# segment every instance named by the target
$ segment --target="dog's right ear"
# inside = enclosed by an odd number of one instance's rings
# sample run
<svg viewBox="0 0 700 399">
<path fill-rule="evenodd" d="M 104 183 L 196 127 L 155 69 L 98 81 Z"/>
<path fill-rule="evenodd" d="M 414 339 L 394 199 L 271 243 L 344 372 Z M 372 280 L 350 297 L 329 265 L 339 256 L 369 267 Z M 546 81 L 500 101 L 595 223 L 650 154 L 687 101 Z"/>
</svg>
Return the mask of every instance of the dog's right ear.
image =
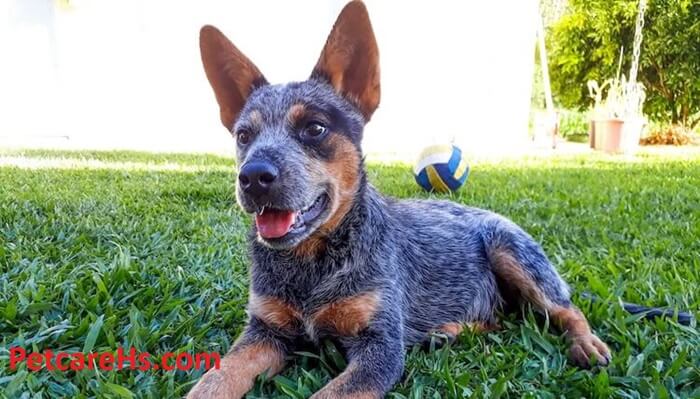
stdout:
<svg viewBox="0 0 700 399">
<path fill-rule="evenodd" d="M 207 77 L 213 89 L 220 108 L 220 117 L 224 126 L 230 131 L 238 117 L 248 97 L 253 90 L 268 83 L 256 66 L 227 38 L 216 28 L 206 24 L 200 31 L 200 48 L 202 60 Z"/>
</svg>

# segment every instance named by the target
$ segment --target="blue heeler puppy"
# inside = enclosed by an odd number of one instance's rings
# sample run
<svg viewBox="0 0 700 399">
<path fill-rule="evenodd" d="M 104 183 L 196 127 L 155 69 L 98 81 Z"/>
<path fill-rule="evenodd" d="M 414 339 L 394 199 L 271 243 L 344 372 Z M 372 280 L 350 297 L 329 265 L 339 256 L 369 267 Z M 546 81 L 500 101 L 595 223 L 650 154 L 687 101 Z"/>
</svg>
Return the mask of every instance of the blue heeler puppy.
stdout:
<svg viewBox="0 0 700 399">
<path fill-rule="evenodd" d="M 569 289 L 533 238 L 509 220 L 491 212 L 444 201 L 397 200 L 380 195 L 367 181 L 361 147 L 363 129 L 380 102 L 378 50 L 365 5 L 355 0 L 342 9 L 309 80 L 271 86 L 257 68 L 217 29 L 209 25 L 201 29 L 200 42 L 203 65 L 220 107 L 221 122 L 236 138 L 238 166 L 237 201 L 245 211 L 255 215 L 255 225 L 250 235 L 251 279 L 247 326 L 217 370 L 208 371 L 189 394 L 189 398 L 241 398 L 250 389 L 259 373 L 277 374 L 283 367 L 285 358 L 300 343 L 330 337 L 341 345 L 348 357 L 348 368 L 312 398 L 381 398 L 402 376 L 405 348 L 425 341 L 435 332 L 456 336 L 468 325 L 482 330 L 496 326 L 496 312 L 507 298 L 530 303 L 566 332 L 571 344 L 571 360 L 581 366 L 609 363 L 610 353 L 605 344 L 592 333 L 584 316 L 571 304 Z"/>
</svg>

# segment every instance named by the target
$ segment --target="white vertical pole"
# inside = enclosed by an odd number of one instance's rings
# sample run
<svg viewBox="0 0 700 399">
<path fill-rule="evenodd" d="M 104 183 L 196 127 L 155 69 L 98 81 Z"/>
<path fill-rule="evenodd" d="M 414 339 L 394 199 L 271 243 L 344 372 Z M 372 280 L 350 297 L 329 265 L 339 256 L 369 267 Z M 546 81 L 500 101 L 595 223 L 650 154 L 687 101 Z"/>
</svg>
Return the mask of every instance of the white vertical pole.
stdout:
<svg viewBox="0 0 700 399">
<path fill-rule="evenodd" d="M 545 99 L 547 111 L 551 113 L 554 112 L 554 107 L 552 97 L 548 67 L 548 62 L 545 41 L 545 34 L 542 16 L 539 6 L 539 2 L 535 0 L 535 2 L 537 9 L 537 31 L 540 62 L 542 71 Z"/>
<path fill-rule="evenodd" d="M 552 148 L 556 148 L 556 139 L 558 128 L 558 117 L 555 110 L 552 97 L 548 66 L 548 62 L 545 41 L 545 33 L 542 14 L 539 5 L 539 0 L 534 0 L 535 6 L 537 10 L 536 16 L 537 20 L 537 30 L 538 44 L 543 81 L 543 86 L 544 90 L 546 107 L 547 111 L 548 123 L 552 133 Z"/>
</svg>

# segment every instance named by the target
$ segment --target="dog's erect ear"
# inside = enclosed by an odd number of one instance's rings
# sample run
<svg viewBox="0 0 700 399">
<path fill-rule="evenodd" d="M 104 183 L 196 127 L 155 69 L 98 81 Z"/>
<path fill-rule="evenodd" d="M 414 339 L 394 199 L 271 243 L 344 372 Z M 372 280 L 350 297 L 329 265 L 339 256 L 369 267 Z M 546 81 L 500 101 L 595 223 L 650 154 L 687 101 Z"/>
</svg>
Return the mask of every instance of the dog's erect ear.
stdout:
<svg viewBox="0 0 700 399">
<path fill-rule="evenodd" d="M 349 3 L 344 7 L 334 25 L 319 59 L 310 77 L 326 79 L 342 95 L 357 106 L 368 121 L 379 104 L 380 98 L 380 78 L 378 49 L 366 7 L 362 2 L 357 0 Z"/>
<path fill-rule="evenodd" d="M 223 124 L 228 130 L 232 129 L 235 122 L 249 95 L 255 89 L 268 83 L 257 67 L 216 28 L 207 24 L 200 31 L 200 48 L 202 60 L 207 77 L 213 89 L 220 108 L 220 117 Z"/>
</svg>

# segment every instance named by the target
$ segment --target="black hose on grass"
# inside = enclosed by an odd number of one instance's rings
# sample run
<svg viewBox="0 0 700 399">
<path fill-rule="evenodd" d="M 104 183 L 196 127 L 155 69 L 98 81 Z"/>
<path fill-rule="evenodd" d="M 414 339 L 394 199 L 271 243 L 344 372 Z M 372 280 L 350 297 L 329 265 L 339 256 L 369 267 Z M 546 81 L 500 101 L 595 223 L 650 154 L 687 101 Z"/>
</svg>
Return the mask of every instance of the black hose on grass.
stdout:
<svg viewBox="0 0 700 399">
<path fill-rule="evenodd" d="M 672 319 L 677 318 L 677 322 L 682 325 L 689 326 L 694 317 L 690 312 L 677 310 L 669 308 L 650 307 L 623 302 L 622 305 L 624 310 L 632 314 L 643 314 L 643 317 L 649 320 L 653 320 L 660 317 L 663 318 L 668 318 Z M 601 299 L 592 294 L 585 292 L 580 296 L 593 302 L 600 302 Z"/>
</svg>

